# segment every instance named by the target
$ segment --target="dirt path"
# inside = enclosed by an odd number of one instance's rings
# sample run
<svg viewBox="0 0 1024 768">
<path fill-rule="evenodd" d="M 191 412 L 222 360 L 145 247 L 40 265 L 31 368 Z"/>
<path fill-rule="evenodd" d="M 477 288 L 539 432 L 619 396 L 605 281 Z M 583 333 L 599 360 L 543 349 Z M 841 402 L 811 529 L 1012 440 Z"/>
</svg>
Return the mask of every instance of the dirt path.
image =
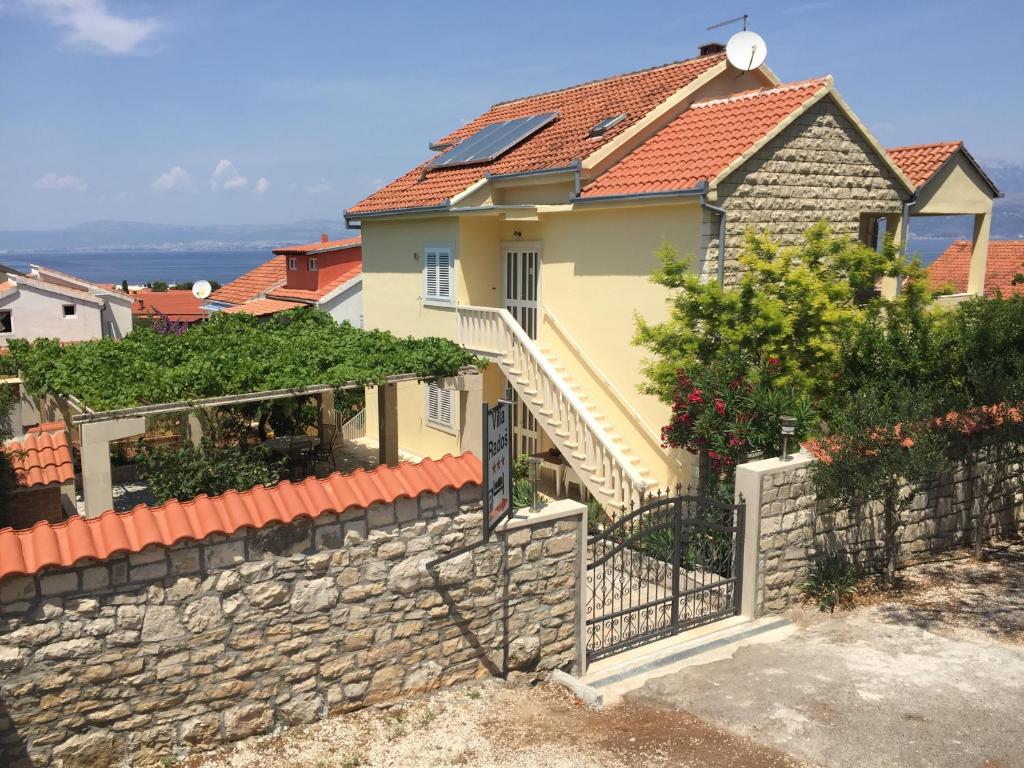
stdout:
<svg viewBox="0 0 1024 768">
<path fill-rule="evenodd" d="M 271 765 L 275 768 L 356 768 L 469 766 L 483 768 L 638 768 L 699 768 L 801 768 L 808 765 L 791 759 L 779 752 L 718 729 L 688 715 L 636 704 L 595 712 L 582 707 L 562 689 L 552 686 L 514 688 L 497 681 L 489 681 L 439 692 L 430 698 L 403 703 L 387 710 L 368 710 L 336 717 L 275 736 L 247 740 L 213 755 L 187 760 L 186 768 L 246 768 Z"/>
</svg>

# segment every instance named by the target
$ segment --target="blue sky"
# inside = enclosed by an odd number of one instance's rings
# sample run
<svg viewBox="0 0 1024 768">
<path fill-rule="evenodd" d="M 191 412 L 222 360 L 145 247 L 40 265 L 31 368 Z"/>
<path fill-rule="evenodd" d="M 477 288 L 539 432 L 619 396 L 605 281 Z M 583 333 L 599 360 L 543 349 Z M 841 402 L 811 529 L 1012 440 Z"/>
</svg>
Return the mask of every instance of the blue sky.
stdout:
<svg viewBox="0 0 1024 768">
<path fill-rule="evenodd" d="M 791 0 L 732 2 L 534 2 L 462 4 L 259 0 L 0 0 L 0 228 L 50 228 L 101 218 L 189 224 L 283 222 L 306 218 L 340 218 L 343 209 L 428 156 L 427 144 L 500 100 L 692 56 L 701 41 L 726 38 L 732 29 L 707 33 L 704 27 L 746 11 L 769 45 L 768 63 L 784 81 L 831 73 L 848 102 L 885 146 L 962 138 L 978 158 L 1024 162 L 1021 42 L 1024 4 L 1009 1 Z"/>
</svg>

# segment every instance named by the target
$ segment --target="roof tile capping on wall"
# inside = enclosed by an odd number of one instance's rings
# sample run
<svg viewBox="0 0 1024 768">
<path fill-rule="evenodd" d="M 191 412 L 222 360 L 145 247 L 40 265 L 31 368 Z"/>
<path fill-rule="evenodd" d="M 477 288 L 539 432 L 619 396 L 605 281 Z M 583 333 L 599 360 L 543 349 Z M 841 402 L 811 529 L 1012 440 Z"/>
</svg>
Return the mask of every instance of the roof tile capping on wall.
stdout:
<svg viewBox="0 0 1024 768">
<path fill-rule="evenodd" d="M 11 440 L 3 447 L 14 471 L 17 485 L 27 487 L 68 482 L 74 478 L 73 463 L 67 433 L 61 430 L 32 432 L 17 440 Z"/>
<path fill-rule="evenodd" d="M 257 486 L 245 492 L 231 491 L 216 497 L 201 496 L 184 503 L 173 500 L 155 508 L 141 505 L 124 514 L 108 511 L 93 519 L 76 517 L 59 524 L 41 522 L 27 530 L 0 529 L 0 579 L 14 574 L 33 574 L 48 566 L 70 566 L 84 558 L 105 559 L 117 553 L 140 551 L 153 544 L 168 546 L 183 540 L 201 540 L 213 534 L 229 535 L 244 527 L 261 528 L 273 522 L 290 522 L 301 516 L 312 518 L 328 513 L 341 513 L 353 507 L 364 508 L 376 503 L 390 503 L 401 497 L 414 498 L 423 493 L 435 493 L 482 482 L 482 465 L 473 453 L 414 463 L 404 462 L 396 467 L 380 467 L 372 471 L 360 470 L 345 476 L 337 472 L 323 479 L 312 477 L 298 483 L 282 482 L 272 487 Z"/>
</svg>

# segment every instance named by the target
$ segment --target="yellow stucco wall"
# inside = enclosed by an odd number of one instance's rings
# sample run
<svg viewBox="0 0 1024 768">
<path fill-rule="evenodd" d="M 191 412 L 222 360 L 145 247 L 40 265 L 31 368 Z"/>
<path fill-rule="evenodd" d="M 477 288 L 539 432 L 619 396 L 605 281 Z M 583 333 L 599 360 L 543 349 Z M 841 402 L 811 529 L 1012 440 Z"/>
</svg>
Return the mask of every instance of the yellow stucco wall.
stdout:
<svg viewBox="0 0 1024 768">
<path fill-rule="evenodd" d="M 992 210 L 992 197 L 988 186 L 974 167 L 961 153 L 957 152 L 918 192 L 916 201 L 911 213 L 915 215 L 929 215 L 985 214 Z"/>
</svg>

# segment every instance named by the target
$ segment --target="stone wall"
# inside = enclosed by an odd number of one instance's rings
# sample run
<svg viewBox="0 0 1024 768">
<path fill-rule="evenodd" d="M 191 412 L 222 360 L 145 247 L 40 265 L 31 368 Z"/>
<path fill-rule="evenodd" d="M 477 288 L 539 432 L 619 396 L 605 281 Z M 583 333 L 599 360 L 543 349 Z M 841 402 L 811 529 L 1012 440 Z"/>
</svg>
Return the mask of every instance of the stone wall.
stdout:
<svg viewBox="0 0 1024 768">
<path fill-rule="evenodd" d="M 857 509 L 836 511 L 818 499 L 809 469 L 814 460 L 798 454 L 787 462 L 771 459 L 742 465 L 737 471 L 737 489 L 747 501 L 747 515 L 756 515 L 760 522 L 756 604 L 760 613 L 781 610 L 801 599 L 801 585 L 814 561 L 823 555 L 844 554 L 864 572 L 881 570 L 885 561 L 882 515 L 879 504 L 866 504 Z M 943 475 L 917 496 L 898 531 L 899 558 L 904 563 L 969 543 L 974 529 L 973 483 L 966 467 L 961 466 Z M 995 533 L 1018 535 L 1024 522 L 1024 467 L 1018 463 L 1006 463 L 996 474 L 1000 491 L 987 520 L 995 521 Z"/>
<path fill-rule="evenodd" d="M 479 487 L 467 487 L 347 512 L 173 545 L 3 580 L 0 590 L 0 765 L 154 766 L 234 740 L 480 676 L 502 674 L 505 648 L 503 595 L 509 591 L 508 668 L 533 674 L 573 665 L 578 651 L 578 571 L 583 545 L 584 508 L 575 503 L 513 523 L 488 544 L 441 564 L 432 576 L 423 568 L 427 560 L 480 539 Z"/>
<path fill-rule="evenodd" d="M 888 168 L 832 99 L 826 96 L 800 116 L 719 185 L 716 205 L 726 208 L 726 284 L 734 284 L 738 275 L 738 255 L 742 249 L 744 236 L 749 229 L 767 234 L 786 245 L 797 243 L 807 228 L 823 218 L 829 221 L 837 233 L 856 238 L 860 230 L 861 214 L 901 214 L 903 199 L 907 194 Z M 717 273 L 719 223 L 717 214 L 705 209 L 702 236 L 705 256 L 704 271 L 711 278 Z"/>
</svg>

